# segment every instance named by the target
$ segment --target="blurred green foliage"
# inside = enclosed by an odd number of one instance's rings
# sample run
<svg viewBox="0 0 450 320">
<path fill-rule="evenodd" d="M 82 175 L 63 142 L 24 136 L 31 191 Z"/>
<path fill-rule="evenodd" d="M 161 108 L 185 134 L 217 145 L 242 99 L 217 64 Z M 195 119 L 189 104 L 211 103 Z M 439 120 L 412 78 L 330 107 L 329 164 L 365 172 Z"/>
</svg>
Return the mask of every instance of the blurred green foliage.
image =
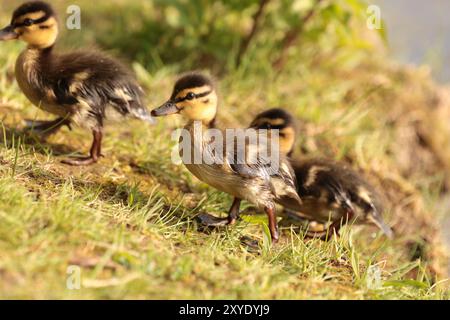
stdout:
<svg viewBox="0 0 450 320">
<path fill-rule="evenodd" d="M 117 50 L 131 60 L 140 62 L 151 71 L 170 64 L 182 69 L 201 68 L 209 68 L 218 73 L 235 68 L 240 46 L 252 29 L 255 13 L 264 0 L 169 0 L 133 1 L 117 2 L 112 5 L 92 4 L 92 9 L 83 11 L 84 23 L 96 26 L 95 42 L 104 48 Z M 335 50 L 345 48 L 353 52 L 357 48 L 364 49 L 370 47 L 369 42 L 364 40 L 366 7 L 363 0 L 268 0 L 255 35 L 251 40 L 242 60 L 242 67 L 264 69 L 271 66 L 284 49 L 291 62 L 302 57 L 302 50 L 306 44 L 319 45 L 321 50 Z M 283 41 L 288 33 L 297 28 L 302 28 L 292 46 L 283 49 Z M 311 10 L 315 16 L 305 23 L 304 19 Z M 103 10 L 109 10 L 108 16 L 104 14 Z M 103 24 L 100 19 L 107 19 Z"/>
<path fill-rule="evenodd" d="M 62 19 L 68 5 L 77 4 L 82 8 L 82 30 L 66 31 L 61 40 L 66 47 L 90 44 L 108 50 L 115 51 L 131 61 L 137 61 L 150 71 L 155 71 L 164 66 L 170 65 L 181 70 L 203 68 L 208 68 L 217 73 L 236 69 L 240 48 L 250 35 L 253 26 L 255 14 L 263 3 L 265 4 L 256 31 L 242 57 L 240 67 L 262 71 L 271 69 L 274 62 L 282 55 L 286 55 L 288 64 L 295 64 L 297 60 L 304 58 L 305 49 L 310 57 L 317 53 L 347 51 L 350 56 L 357 56 L 357 50 L 365 50 L 371 48 L 373 41 L 366 38 L 370 31 L 366 28 L 367 6 L 364 0 L 147 0 L 118 0 L 95 2 L 85 0 L 71 1 L 66 0 L 53 3 Z M 285 49 L 284 43 L 290 33 L 295 33 L 294 42 Z M 12 1 L 4 4 L 5 13 L 11 11 L 18 5 Z M 385 37 L 385 28 L 378 31 L 381 38 Z M 309 19 L 304 19 L 312 12 L 313 16 Z"/>
</svg>

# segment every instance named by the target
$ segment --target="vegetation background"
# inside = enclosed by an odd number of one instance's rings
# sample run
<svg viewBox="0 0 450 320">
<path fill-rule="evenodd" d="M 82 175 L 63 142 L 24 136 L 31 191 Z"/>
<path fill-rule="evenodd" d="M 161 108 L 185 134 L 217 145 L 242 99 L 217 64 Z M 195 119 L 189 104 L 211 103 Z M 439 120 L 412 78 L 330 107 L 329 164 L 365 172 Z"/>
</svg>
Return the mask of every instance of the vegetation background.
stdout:
<svg viewBox="0 0 450 320">
<path fill-rule="evenodd" d="M 81 6 L 82 30 L 63 30 L 58 47 L 62 50 L 80 47 L 101 48 L 121 57 L 133 67 L 148 96 L 148 108 L 156 107 L 168 97 L 178 74 L 193 69 L 206 70 L 220 80 L 221 104 L 219 119 L 222 126 L 245 127 L 257 112 L 276 105 L 288 109 L 299 118 L 302 133 L 295 156 L 326 156 L 348 163 L 365 174 L 383 193 L 388 207 L 385 218 L 395 229 L 397 237 L 391 242 L 370 226 L 346 228 L 342 237 L 328 242 L 304 239 L 302 234 L 288 228 L 284 230 L 281 243 L 271 248 L 267 240 L 266 218 L 249 208 L 236 227 L 213 231 L 201 230 L 194 217 L 204 211 L 223 215 L 232 199 L 194 179 L 183 167 L 171 164 L 170 157 L 175 142 L 170 140 L 171 131 L 181 123 L 177 117 L 161 121 L 154 127 L 133 120 L 108 126 L 104 153 L 108 156 L 93 167 L 73 168 L 60 164 L 60 158 L 88 148 L 89 133 L 78 129 L 70 132 L 66 129 L 46 141 L 22 133 L 23 120 L 50 118 L 28 102 L 14 80 L 14 62 L 24 45 L 17 43 L 0 43 L 0 106 L 2 130 L 0 140 L 0 298 L 38 298 L 175 299 L 179 298 L 276 299 L 448 299 L 447 260 L 440 229 L 446 210 L 443 204 L 450 186 L 450 96 L 448 89 L 434 83 L 427 67 L 404 67 L 387 58 L 385 47 L 386 29 L 371 31 L 366 26 L 366 3 L 359 0 L 156 0 L 70 1 L 54 2 L 64 27 L 67 6 L 75 4 Z M 14 8 L 22 2 L 1 0 L 0 24 L 7 25 Z M 243 236 L 260 239 L 261 249 L 252 253 L 240 242 Z M 81 281 L 79 290 L 71 290 L 69 285 L 77 282 L 77 274 Z"/>
</svg>

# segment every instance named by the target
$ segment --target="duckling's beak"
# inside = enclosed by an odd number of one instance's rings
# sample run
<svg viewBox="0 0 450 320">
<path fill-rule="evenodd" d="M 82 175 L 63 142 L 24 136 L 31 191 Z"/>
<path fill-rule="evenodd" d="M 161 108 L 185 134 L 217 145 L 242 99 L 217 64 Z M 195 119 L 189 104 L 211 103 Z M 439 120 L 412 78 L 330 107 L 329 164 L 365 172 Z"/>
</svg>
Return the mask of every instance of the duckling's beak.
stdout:
<svg viewBox="0 0 450 320">
<path fill-rule="evenodd" d="M 379 215 L 369 214 L 367 217 L 367 219 L 378 227 L 389 239 L 393 239 L 394 237 L 394 233 L 392 229 L 387 225 Z"/>
<path fill-rule="evenodd" d="M 1 30 L 0 31 L 0 41 L 13 40 L 18 38 L 20 36 L 14 31 L 14 27 L 10 25 Z"/>
<path fill-rule="evenodd" d="M 180 112 L 180 110 L 177 106 L 176 103 L 170 100 L 169 100 L 161 106 L 155 109 L 151 112 L 151 115 L 154 117 L 164 116 L 174 114 L 176 114 Z"/>
</svg>

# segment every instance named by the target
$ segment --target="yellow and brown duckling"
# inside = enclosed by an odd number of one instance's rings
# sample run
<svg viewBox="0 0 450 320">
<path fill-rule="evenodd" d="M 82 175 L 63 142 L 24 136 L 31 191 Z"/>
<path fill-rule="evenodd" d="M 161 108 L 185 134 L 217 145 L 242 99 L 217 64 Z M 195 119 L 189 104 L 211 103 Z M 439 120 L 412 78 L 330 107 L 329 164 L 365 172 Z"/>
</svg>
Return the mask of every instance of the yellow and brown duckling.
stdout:
<svg viewBox="0 0 450 320">
<path fill-rule="evenodd" d="M 143 105 L 143 91 L 129 70 L 119 62 L 103 53 L 95 51 L 77 51 L 65 54 L 56 54 L 53 49 L 58 35 L 58 22 L 54 11 L 49 4 L 39 1 L 32 1 L 23 4 L 14 11 L 10 25 L 0 31 L 0 40 L 21 40 L 27 43 L 27 48 L 22 52 L 17 60 L 15 70 L 16 78 L 21 89 L 30 101 L 39 108 L 59 117 L 54 121 L 38 122 L 31 125 L 35 131 L 43 133 L 52 133 L 65 125 L 75 124 L 91 130 L 93 134 L 93 141 L 89 157 L 78 159 L 65 160 L 64 163 L 72 165 L 86 165 L 96 162 L 101 155 L 101 148 L 104 120 L 114 115 L 129 116 L 152 122 L 151 116 Z"/>
<path fill-rule="evenodd" d="M 256 155 L 256 161 L 249 161 L 247 157 L 242 161 L 236 161 L 235 154 L 242 154 L 238 144 L 232 144 L 233 152 L 229 152 L 226 135 L 222 134 L 222 152 L 217 152 L 217 139 L 211 139 L 208 129 L 214 128 L 218 104 L 216 89 L 212 81 L 207 77 L 198 73 L 191 73 L 180 78 L 175 85 L 170 99 L 160 107 L 152 111 L 152 116 L 156 117 L 174 114 L 179 114 L 185 117 L 188 122 L 185 129 L 190 135 L 189 150 L 183 148 L 180 140 L 180 154 L 187 169 L 200 180 L 217 189 L 233 196 L 234 200 L 227 218 L 222 219 L 205 216 L 203 223 L 212 226 L 227 225 L 234 224 L 238 218 L 241 201 L 246 200 L 252 203 L 268 215 L 270 233 L 274 242 L 278 240 L 278 228 L 276 218 L 275 203 L 295 209 L 300 208 L 301 201 L 296 192 L 294 175 L 287 159 L 278 153 L 280 163 L 276 171 L 271 170 L 268 163 L 261 153 L 256 150 L 260 147 L 250 142 L 243 146 L 246 150 L 245 154 Z M 196 162 L 184 160 L 187 152 L 207 155 L 207 159 Z M 196 126 L 201 127 L 200 136 L 196 131 Z M 217 134 L 220 130 L 214 129 Z"/>
<path fill-rule="evenodd" d="M 353 170 L 340 163 L 324 159 L 314 159 L 296 160 L 290 159 L 297 179 L 297 190 L 302 202 L 300 214 L 286 209 L 286 213 L 290 216 L 295 216 L 322 223 L 333 222 L 327 230 L 316 234 L 324 239 L 338 231 L 342 224 L 349 223 L 372 223 L 381 229 L 390 239 L 393 235 L 391 228 L 384 223 L 381 214 L 383 210 L 379 196 L 373 187 L 363 177 Z M 280 152 L 291 157 L 296 139 L 297 133 L 296 123 L 291 115 L 283 109 L 276 108 L 265 111 L 257 116 L 249 126 L 256 129 L 279 130 Z"/>
</svg>

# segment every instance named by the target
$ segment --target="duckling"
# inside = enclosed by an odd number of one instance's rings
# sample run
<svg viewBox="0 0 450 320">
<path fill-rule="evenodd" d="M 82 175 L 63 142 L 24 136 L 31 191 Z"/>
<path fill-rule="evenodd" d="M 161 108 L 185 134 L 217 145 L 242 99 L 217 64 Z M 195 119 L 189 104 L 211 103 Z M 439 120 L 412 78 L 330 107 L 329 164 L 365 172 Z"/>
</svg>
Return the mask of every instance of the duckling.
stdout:
<svg viewBox="0 0 450 320">
<path fill-rule="evenodd" d="M 104 53 L 95 51 L 76 51 L 64 54 L 58 54 L 54 52 L 54 47 L 59 31 L 56 15 L 52 7 L 47 3 L 40 1 L 31 1 L 23 4 L 14 11 L 10 25 L 0 31 L 0 40 L 21 40 L 27 43 L 27 47 L 20 55 L 16 62 L 15 73 L 19 86 L 27 98 L 37 107 L 59 117 L 55 120 L 47 122 L 39 121 L 31 125 L 33 130 L 43 133 L 55 133 L 61 126 L 75 124 L 88 129 L 93 132 L 93 141 L 89 157 L 78 159 L 69 159 L 62 162 L 71 165 L 87 165 L 97 162 L 101 154 L 104 120 L 115 115 L 124 116 L 130 116 L 153 123 L 153 120 L 143 104 L 144 93 L 129 70 L 118 61 Z"/>
<path fill-rule="evenodd" d="M 391 228 L 384 223 L 381 214 L 383 210 L 380 198 L 375 189 L 359 174 L 343 164 L 324 159 L 292 160 L 292 154 L 298 131 L 293 117 L 286 110 L 275 108 L 261 113 L 252 121 L 250 128 L 270 130 L 279 130 L 279 136 L 280 152 L 289 156 L 298 184 L 297 191 L 303 202 L 300 214 L 287 210 L 289 216 L 300 217 L 326 224 L 328 220 L 332 222 L 329 228 L 322 232 L 321 238 L 326 239 L 335 232 L 338 234 L 341 225 L 349 222 L 374 224 L 384 232 L 390 239 L 393 235 Z"/>
<path fill-rule="evenodd" d="M 232 140 L 228 136 L 214 126 L 218 105 L 218 100 L 215 86 L 210 78 L 200 73 L 189 73 L 178 80 L 175 85 L 170 99 L 160 107 L 152 111 L 152 116 L 156 117 L 179 114 L 188 120 L 184 131 L 189 133 L 190 140 L 188 150 L 183 149 L 180 141 L 180 155 L 187 169 L 200 180 L 217 189 L 233 196 L 234 200 L 226 219 L 205 219 L 204 223 L 211 226 L 230 225 L 235 223 L 239 215 L 241 201 L 246 200 L 252 203 L 267 214 L 271 236 L 274 243 L 279 240 L 275 202 L 296 210 L 300 208 L 301 200 L 297 194 L 295 184 L 295 177 L 287 159 L 277 151 L 278 169 L 273 169 L 258 149 L 261 145 L 249 141 L 242 147 L 233 142 L 230 149 L 228 143 Z M 213 131 L 222 135 L 221 148 L 222 152 L 217 152 L 217 139 L 212 140 L 210 135 Z M 207 155 L 200 161 L 188 161 L 185 157 L 186 153 Z M 236 161 L 235 155 L 243 154 L 245 149 L 245 155 L 253 155 L 257 159 L 239 158 L 244 161 Z M 196 126 L 201 129 L 200 135 L 196 130 Z"/>
</svg>

